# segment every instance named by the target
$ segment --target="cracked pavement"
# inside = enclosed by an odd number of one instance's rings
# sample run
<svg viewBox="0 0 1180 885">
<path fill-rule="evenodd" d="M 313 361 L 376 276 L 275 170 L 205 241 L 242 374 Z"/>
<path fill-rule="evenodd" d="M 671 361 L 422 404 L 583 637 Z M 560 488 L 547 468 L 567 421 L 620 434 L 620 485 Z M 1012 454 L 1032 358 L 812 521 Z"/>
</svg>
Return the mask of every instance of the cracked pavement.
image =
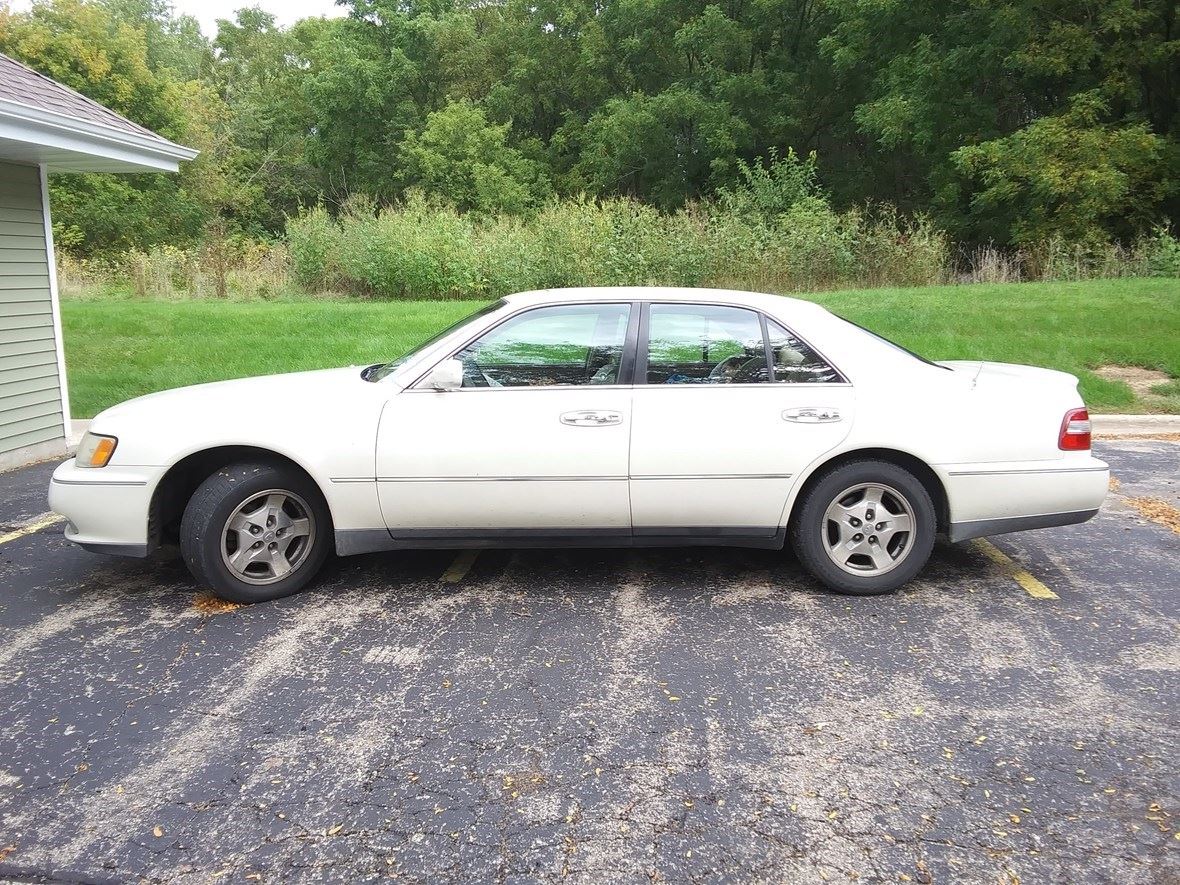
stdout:
<svg viewBox="0 0 1180 885">
<path fill-rule="evenodd" d="M 727 549 L 484 551 L 460 579 L 443 581 L 454 551 L 383 554 L 331 561 L 311 592 L 274 603 L 232 608 L 199 593 L 182 566 L 100 557 L 66 543 L 58 525 L 0 545 L 0 878 L 19 881 L 150 882 L 302 881 L 685 882 L 729 880 L 919 882 L 1174 882 L 1180 879 L 1180 784 L 1178 754 L 1180 537 L 1126 503 L 1135 495 L 1180 505 L 1180 444 L 1137 440 L 1096 444 L 1120 483 L 1097 519 L 1084 525 L 995 538 L 991 542 L 1059 595 L 1035 600 L 978 548 L 941 544 L 921 579 L 892 596 L 858 600 L 825 593 L 784 553 Z M 43 514 L 50 464 L 0 476 L 0 525 L 16 527 Z"/>
</svg>

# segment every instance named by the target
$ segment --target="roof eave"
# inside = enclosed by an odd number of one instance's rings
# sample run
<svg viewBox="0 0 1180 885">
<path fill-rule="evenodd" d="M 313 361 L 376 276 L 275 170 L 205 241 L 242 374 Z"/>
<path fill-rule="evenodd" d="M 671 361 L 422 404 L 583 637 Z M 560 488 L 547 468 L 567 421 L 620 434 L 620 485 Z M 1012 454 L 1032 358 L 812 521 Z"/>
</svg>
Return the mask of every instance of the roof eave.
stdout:
<svg viewBox="0 0 1180 885">
<path fill-rule="evenodd" d="M 87 158 L 84 171 L 177 171 L 180 162 L 194 159 L 200 152 L 156 136 L 142 135 L 96 124 L 0 98 L 0 139 L 46 149 L 59 157 L 68 157 L 69 153 Z M 46 162 L 51 168 L 67 171 L 72 167 L 67 159 Z"/>
</svg>

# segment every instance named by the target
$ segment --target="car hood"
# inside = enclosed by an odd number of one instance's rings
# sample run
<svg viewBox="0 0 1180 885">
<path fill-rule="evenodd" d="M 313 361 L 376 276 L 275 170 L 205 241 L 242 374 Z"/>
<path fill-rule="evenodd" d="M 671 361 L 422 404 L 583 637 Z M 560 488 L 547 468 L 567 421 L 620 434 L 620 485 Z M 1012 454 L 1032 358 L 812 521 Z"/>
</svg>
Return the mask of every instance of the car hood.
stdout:
<svg viewBox="0 0 1180 885">
<path fill-rule="evenodd" d="M 347 409 L 359 398 L 372 395 L 377 386 L 363 380 L 360 366 L 248 378 L 203 384 L 163 391 L 132 399 L 99 413 L 90 424 L 92 432 L 120 437 L 129 433 L 159 436 L 179 435 L 187 438 L 234 437 L 241 431 L 263 431 L 266 427 L 296 429 L 310 424 L 332 420 L 331 416 Z"/>
<path fill-rule="evenodd" d="M 210 383 L 166 391 L 133 399 L 100 413 L 90 425 L 93 432 L 118 438 L 112 466 L 168 466 L 195 452 L 226 446 L 254 447 L 286 456 L 321 479 L 340 469 L 344 475 L 366 475 L 373 470 L 374 442 L 384 405 L 397 389 L 390 384 L 365 382 L 360 366 Z"/>
<path fill-rule="evenodd" d="M 172 389 L 137 397 L 103 411 L 95 417 L 93 425 L 96 429 L 113 421 L 122 421 L 147 412 L 156 420 L 167 414 L 183 414 L 199 417 L 211 412 L 240 411 L 267 411 L 297 402 L 308 404 L 324 402 L 340 395 L 342 390 L 366 383 L 361 377 L 362 367 L 341 368 L 272 375 L 208 383 Z"/>
</svg>

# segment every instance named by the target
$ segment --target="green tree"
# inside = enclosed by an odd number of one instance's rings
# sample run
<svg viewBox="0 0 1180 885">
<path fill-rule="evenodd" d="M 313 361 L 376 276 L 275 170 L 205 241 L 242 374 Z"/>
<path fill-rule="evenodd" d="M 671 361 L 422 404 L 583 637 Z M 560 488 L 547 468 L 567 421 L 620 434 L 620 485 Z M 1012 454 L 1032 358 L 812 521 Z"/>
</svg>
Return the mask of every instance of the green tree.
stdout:
<svg viewBox="0 0 1180 885">
<path fill-rule="evenodd" d="M 1076 232 L 1093 222 L 1110 224 L 1110 213 L 1092 202 L 1096 190 L 1125 190 L 1114 182 L 1102 144 L 1121 131 L 1108 145 L 1129 154 L 1114 161 L 1124 174 L 1154 176 L 1166 185 L 1158 190 L 1127 182 L 1125 192 L 1148 200 L 1136 218 L 1175 210 L 1175 151 L 1180 71 L 1175 0 L 1010 0 L 949 4 L 936 0 L 872 3 L 855 0 L 828 0 L 834 15 L 833 28 L 820 43 L 837 76 L 832 88 L 854 97 L 853 127 L 872 146 L 850 192 L 893 200 L 910 207 L 935 203 L 945 221 L 966 239 L 1024 240 L 1032 229 Z M 1019 178 L 1017 167 L 1038 155 L 1046 161 L 1068 163 L 1079 183 L 1088 177 L 1107 182 L 1091 191 L 1083 185 L 1001 182 L 1003 167 Z M 1047 208 L 1055 202 L 1080 200 L 1076 215 L 1090 221 L 1064 223 L 1070 207 Z M 1017 230 L 1017 215 L 1026 208 L 1045 215 Z M 974 193 L 970 179 L 979 174 L 989 177 L 985 192 Z M 1054 194 L 1032 197 L 1035 188 L 1049 186 Z M 1084 121 L 1073 109 L 1079 101 L 1088 108 Z M 1005 193 L 1013 187 L 1026 193 L 1021 199 Z M 1066 141 L 1079 136 L 1084 143 L 1071 149 Z M 1106 228 L 1108 233 L 1128 232 L 1122 225 Z M 1161 140 L 1146 148 L 1148 132 Z M 1159 191 L 1173 192 L 1170 204 Z"/>
<path fill-rule="evenodd" d="M 442 109 L 430 114 L 421 134 L 410 132 L 401 146 L 400 154 L 405 164 L 404 174 L 409 183 L 422 186 L 428 193 L 439 196 L 462 211 L 519 213 L 535 205 L 551 190 L 542 166 L 507 144 L 508 124 L 496 125 L 489 122 L 481 109 L 464 99 L 450 102 Z"/>
<path fill-rule="evenodd" d="M 186 133 L 185 96 L 183 86 L 170 76 L 151 70 L 146 30 L 118 20 L 106 5 L 76 0 L 40 0 L 27 13 L 0 13 L 0 50 L 170 139 L 183 141 Z M 185 177 L 156 174 L 116 176 L 65 174 L 50 178 L 50 199 L 62 243 L 83 252 L 103 251 L 164 241 L 187 242 L 199 234 L 206 211 L 185 188 Z"/>
<path fill-rule="evenodd" d="M 1058 236 L 1072 242 L 1105 238 L 1112 232 L 1126 236 L 1149 229 L 1174 184 L 1165 173 L 1165 141 L 1142 123 L 1113 127 L 1097 122 L 1105 107 L 1093 94 L 1077 97 L 1069 113 L 1039 119 L 1005 137 L 958 149 L 951 155 L 954 166 L 961 176 L 966 209 L 977 235 L 1027 245 Z"/>
<path fill-rule="evenodd" d="M 255 8 L 242 8 L 232 20 L 220 20 L 214 46 L 218 54 L 208 82 L 226 108 L 224 114 L 213 117 L 207 139 L 216 155 L 224 187 L 215 204 L 231 226 L 254 233 L 281 233 L 287 216 L 295 213 L 301 205 L 312 205 L 319 199 L 321 182 L 318 170 L 306 158 L 306 144 L 310 113 L 303 96 L 304 57 L 297 36 L 276 26 L 274 16 Z"/>
</svg>

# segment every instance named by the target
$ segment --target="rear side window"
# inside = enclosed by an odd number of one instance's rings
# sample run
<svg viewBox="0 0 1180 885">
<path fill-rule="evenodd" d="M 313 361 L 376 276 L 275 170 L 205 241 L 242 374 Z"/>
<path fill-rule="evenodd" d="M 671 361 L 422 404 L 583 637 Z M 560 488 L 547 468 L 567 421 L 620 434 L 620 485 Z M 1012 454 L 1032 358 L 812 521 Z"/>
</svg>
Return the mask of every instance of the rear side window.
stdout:
<svg viewBox="0 0 1180 885">
<path fill-rule="evenodd" d="M 742 308 L 701 304 L 654 304 L 650 306 L 646 384 L 707 384 L 758 383 L 770 381 L 765 346 L 759 313 Z"/>
<path fill-rule="evenodd" d="M 810 347 L 776 322 L 767 318 L 768 341 L 773 359 L 774 380 L 783 383 L 818 383 L 843 382 L 841 375 Z"/>
</svg>

